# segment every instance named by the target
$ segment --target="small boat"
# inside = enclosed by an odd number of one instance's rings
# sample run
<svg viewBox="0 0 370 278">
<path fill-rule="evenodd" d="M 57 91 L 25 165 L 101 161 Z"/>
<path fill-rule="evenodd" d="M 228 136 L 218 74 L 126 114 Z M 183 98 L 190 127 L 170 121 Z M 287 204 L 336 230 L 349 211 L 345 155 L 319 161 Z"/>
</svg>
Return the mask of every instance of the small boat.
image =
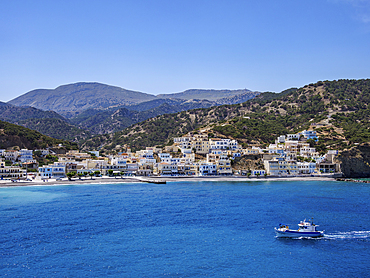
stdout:
<svg viewBox="0 0 370 278">
<path fill-rule="evenodd" d="M 144 182 L 158 184 L 166 184 L 166 180 L 141 180 Z"/>
<path fill-rule="evenodd" d="M 306 221 L 306 218 L 305 220 L 300 222 L 298 225 L 299 226 L 298 230 L 293 230 L 289 229 L 289 226 L 280 224 L 279 228 L 275 228 L 275 231 L 277 235 L 277 237 L 287 237 L 291 238 L 302 237 L 320 237 L 324 236 L 324 231 L 318 231 L 315 229 L 319 226 L 313 223 L 313 220 L 309 221 Z"/>
</svg>

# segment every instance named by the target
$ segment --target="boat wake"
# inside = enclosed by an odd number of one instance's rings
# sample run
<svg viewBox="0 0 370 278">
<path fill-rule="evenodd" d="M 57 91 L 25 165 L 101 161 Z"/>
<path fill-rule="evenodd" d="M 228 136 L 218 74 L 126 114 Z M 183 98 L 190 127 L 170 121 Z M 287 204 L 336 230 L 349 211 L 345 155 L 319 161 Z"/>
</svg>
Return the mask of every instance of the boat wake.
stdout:
<svg viewBox="0 0 370 278">
<path fill-rule="evenodd" d="M 339 240 L 358 239 L 370 239 L 370 231 L 352 231 L 348 232 L 343 232 L 329 233 L 325 233 L 323 237 L 302 237 L 288 238 L 284 238 L 282 239 L 298 240 Z"/>
<path fill-rule="evenodd" d="M 364 239 L 370 239 L 370 231 L 351 231 L 349 232 L 341 232 L 325 234 L 324 239 Z"/>
</svg>

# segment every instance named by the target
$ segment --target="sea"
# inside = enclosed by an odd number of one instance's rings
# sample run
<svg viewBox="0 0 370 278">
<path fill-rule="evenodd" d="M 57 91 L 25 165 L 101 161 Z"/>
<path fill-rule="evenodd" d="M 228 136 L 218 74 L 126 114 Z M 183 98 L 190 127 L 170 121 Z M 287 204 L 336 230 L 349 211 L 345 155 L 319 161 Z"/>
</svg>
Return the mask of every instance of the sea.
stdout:
<svg viewBox="0 0 370 278">
<path fill-rule="evenodd" d="M 261 181 L 240 182 L 182 181 L 163 184 L 135 183 L 109 184 L 92 184 L 14 187 L 0 188 L 0 277 L 251 277 L 370 277 L 370 184 L 362 183 L 327 181 Z M 319 230 L 326 230 L 323 238 L 306 238 L 290 239 L 276 238 L 273 228 L 284 223 L 295 229 L 301 220 L 313 218 Z"/>
</svg>

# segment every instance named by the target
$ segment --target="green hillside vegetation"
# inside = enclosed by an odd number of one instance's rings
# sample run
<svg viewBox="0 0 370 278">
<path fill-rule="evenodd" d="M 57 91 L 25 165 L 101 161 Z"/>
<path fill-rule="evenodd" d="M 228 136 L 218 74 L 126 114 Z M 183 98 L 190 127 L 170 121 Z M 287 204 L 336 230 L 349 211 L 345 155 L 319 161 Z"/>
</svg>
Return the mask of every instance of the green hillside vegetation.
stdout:
<svg viewBox="0 0 370 278">
<path fill-rule="evenodd" d="M 78 142 L 91 137 L 91 133 L 85 130 L 80 129 L 70 124 L 63 120 L 59 119 L 46 118 L 44 119 L 30 119 L 16 122 L 16 124 L 35 130 L 45 135 L 55 138 L 69 141 Z"/>
<path fill-rule="evenodd" d="M 305 129 L 315 129 L 320 137 L 319 141 L 310 143 L 323 153 L 325 148 L 342 150 L 364 142 L 368 142 L 370 137 L 369 131 L 370 127 L 369 110 L 368 104 L 370 99 L 370 80 L 345 80 L 317 82 L 298 89 L 292 88 L 279 94 L 271 93 L 262 93 L 253 99 L 241 104 L 227 105 L 204 109 L 197 109 L 179 113 L 162 115 L 142 122 L 115 134 L 99 136 L 85 142 L 82 146 L 86 148 L 102 148 L 110 152 L 118 151 L 127 145 L 135 150 L 157 145 L 171 144 L 173 137 L 182 135 L 192 130 L 205 130 L 211 135 L 229 138 L 234 138 L 244 144 L 266 145 L 274 142 L 277 136 L 301 131 Z"/>
<path fill-rule="evenodd" d="M 244 93 L 228 97 L 223 98 L 216 100 L 217 105 L 221 105 L 234 104 L 242 103 L 254 98 L 260 94 L 260 92 L 246 92 Z"/>
<path fill-rule="evenodd" d="M 126 108 L 133 111 L 139 111 L 141 112 L 149 110 L 158 108 L 163 105 L 168 105 L 178 112 L 194 109 L 199 108 L 206 108 L 219 105 L 218 104 L 218 103 L 213 101 L 205 100 L 194 99 L 190 100 L 176 99 L 158 99 L 150 101 L 124 107 Z"/>
<path fill-rule="evenodd" d="M 19 148 L 36 149 L 40 149 L 55 146 L 61 144 L 67 149 L 78 149 L 77 143 L 73 143 L 63 140 L 56 139 L 42 134 L 36 131 L 20 126 L 6 122 L 0 120 L 0 148 L 5 149 L 11 147 L 18 146 Z"/>
<path fill-rule="evenodd" d="M 33 107 L 25 106 L 20 107 L 13 105 L 0 102 L 0 120 L 19 125 L 35 130 L 45 135 L 59 139 L 78 142 L 79 141 L 91 137 L 90 133 L 84 130 L 78 128 L 70 124 L 65 118 L 53 111 L 44 111 Z"/>
<path fill-rule="evenodd" d="M 237 118 L 232 119 L 228 124 L 215 127 L 215 131 L 226 136 L 242 140 L 256 138 L 260 139 L 260 143 L 272 143 L 272 140 L 266 141 L 266 135 L 262 136 L 258 136 L 252 135 L 251 131 L 256 129 L 250 127 L 256 120 L 261 121 L 261 125 L 267 123 L 275 128 L 283 126 L 286 131 L 279 134 L 294 133 L 311 128 L 316 130 L 320 138 L 317 143 L 312 142 L 310 143 L 318 149 L 324 152 L 325 148 L 342 150 L 358 144 L 370 141 L 370 123 L 369 119 L 370 113 L 368 105 L 370 98 L 370 80 L 341 80 L 337 81 L 327 81 L 309 85 L 284 95 L 269 102 L 256 104 L 253 101 L 242 104 L 249 110 L 254 112 L 248 114 L 251 119 Z M 275 134 L 273 128 L 268 128 L 264 131 L 269 134 Z M 260 132 L 262 134 L 263 128 L 259 126 Z"/>
<path fill-rule="evenodd" d="M 129 145 L 134 150 L 145 148 L 145 146 L 150 146 L 167 144 L 171 142 L 171 138 L 181 135 L 205 125 L 225 119 L 225 117 L 234 117 L 240 115 L 239 111 L 237 109 L 229 110 L 223 106 L 218 107 L 198 109 L 172 114 L 165 114 L 134 125 L 120 132 L 112 134 L 106 134 L 101 136 L 97 136 L 83 143 L 82 147 L 87 149 L 102 146 L 109 151 L 118 150 L 125 145 Z"/>
<path fill-rule="evenodd" d="M 86 110 L 70 120 L 74 124 L 79 127 L 87 130 L 94 134 L 102 134 L 118 132 L 136 123 L 164 114 L 170 114 L 202 107 L 210 107 L 217 104 L 213 102 L 194 100 L 196 101 L 170 100 L 161 100 L 159 101 L 151 101 L 132 106 L 125 106 L 125 108 L 101 110 L 93 109 Z M 139 111 L 131 110 L 133 109 L 138 109 Z"/>
<path fill-rule="evenodd" d="M 168 94 L 161 94 L 157 96 L 160 98 L 168 98 L 187 99 L 185 100 L 194 99 L 205 99 L 211 101 L 216 101 L 219 99 L 231 97 L 242 94 L 247 94 L 245 93 L 251 94 L 251 98 L 255 97 L 256 92 L 250 92 L 252 91 L 246 89 L 238 90 L 213 90 L 195 89 L 191 89 L 180 93 Z"/>
</svg>

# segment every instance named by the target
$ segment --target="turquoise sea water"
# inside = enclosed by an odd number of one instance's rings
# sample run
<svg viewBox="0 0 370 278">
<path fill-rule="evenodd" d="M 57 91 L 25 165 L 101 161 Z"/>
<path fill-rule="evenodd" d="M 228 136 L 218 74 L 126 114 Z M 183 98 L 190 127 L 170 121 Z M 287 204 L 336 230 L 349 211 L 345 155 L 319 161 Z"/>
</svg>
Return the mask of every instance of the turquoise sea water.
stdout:
<svg viewBox="0 0 370 278">
<path fill-rule="evenodd" d="M 79 185 L 0 188 L 1 235 L 0 240 L 0 276 L 19 277 L 245 277 L 251 276 L 260 277 L 370 277 L 370 184 L 339 182 L 280 182 L 262 181 L 258 182 L 175 182 L 164 184 L 143 184 Z M 300 220 L 312 218 L 320 225 L 319 229 L 325 230 L 326 236 L 320 239 L 277 239 L 273 230 L 280 222 L 296 228 Z"/>
</svg>

